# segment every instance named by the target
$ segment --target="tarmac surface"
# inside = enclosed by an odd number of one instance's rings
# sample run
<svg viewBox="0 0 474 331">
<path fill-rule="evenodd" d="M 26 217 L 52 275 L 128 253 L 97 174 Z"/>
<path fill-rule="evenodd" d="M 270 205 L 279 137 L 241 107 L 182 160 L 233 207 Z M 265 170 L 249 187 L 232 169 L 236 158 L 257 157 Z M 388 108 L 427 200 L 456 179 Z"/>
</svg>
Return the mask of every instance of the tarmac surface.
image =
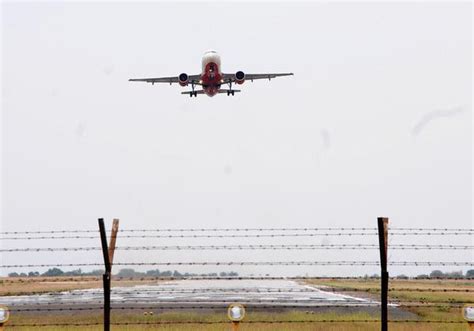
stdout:
<svg viewBox="0 0 474 331">
<path fill-rule="evenodd" d="M 136 304 L 160 304 L 199 303 L 211 303 L 234 302 L 270 304 L 283 306 L 288 304 L 295 305 L 365 305 L 370 306 L 377 305 L 376 301 L 325 291 L 317 287 L 301 284 L 291 280 L 180 280 L 160 283 L 156 285 L 146 285 L 130 287 L 113 287 L 111 293 L 111 302 L 117 304 L 131 303 Z M 102 289 L 90 289 L 86 290 L 77 290 L 35 295 L 0 297 L 0 303 L 10 305 L 76 303 L 101 303 L 103 299 Z"/>
<path fill-rule="evenodd" d="M 113 287 L 111 293 L 111 309 L 128 310 L 138 310 L 160 312 L 181 310 L 220 311 L 231 303 L 238 302 L 255 311 L 264 311 L 281 312 L 291 310 L 303 310 L 309 312 L 318 312 L 331 311 L 350 312 L 361 311 L 378 314 L 380 310 L 380 303 L 371 299 L 354 297 L 349 295 L 325 291 L 317 287 L 298 283 L 292 280 L 177 280 L 155 284 L 130 287 Z M 39 309 L 60 313 L 64 312 L 70 314 L 74 308 L 78 314 L 102 309 L 103 299 L 102 289 L 89 289 L 87 290 L 77 290 L 36 295 L 0 297 L 0 303 L 9 306 L 11 310 L 26 313 L 38 313 Z M 391 307 L 397 315 L 405 315 L 402 310 Z"/>
</svg>

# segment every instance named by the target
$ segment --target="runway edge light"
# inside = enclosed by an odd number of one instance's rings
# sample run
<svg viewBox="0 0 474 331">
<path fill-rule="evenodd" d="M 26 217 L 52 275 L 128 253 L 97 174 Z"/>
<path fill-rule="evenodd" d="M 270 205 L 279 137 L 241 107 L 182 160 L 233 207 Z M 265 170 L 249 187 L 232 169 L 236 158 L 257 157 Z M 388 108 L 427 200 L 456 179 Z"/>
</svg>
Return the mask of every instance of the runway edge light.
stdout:
<svg viewBox="0 0 474 331">
<path fill-rule="evenodd" d="M 8 307 L 3 305 L 0 305 L 0 330 L 3 330 L 3 325 L 8 321 L 10 314 Z"/>
<path fill-rule="evenodd" d="M 228 314 L 228 318 L 232 321 L 233 329 L 234 331 L 239 329 L 239 323 L 244 319 L 245 315 L 245 309 L 243 305 L 238 303 L 234 303 L 229 305 L 227 313 Z"/>
<path fill-rule="evenodd" d="M 463 316 L 464 318 L 468 323 L 471 330 L 474 330 L 474 305 L 465 305 L 463 308 Z"/>
</svg>

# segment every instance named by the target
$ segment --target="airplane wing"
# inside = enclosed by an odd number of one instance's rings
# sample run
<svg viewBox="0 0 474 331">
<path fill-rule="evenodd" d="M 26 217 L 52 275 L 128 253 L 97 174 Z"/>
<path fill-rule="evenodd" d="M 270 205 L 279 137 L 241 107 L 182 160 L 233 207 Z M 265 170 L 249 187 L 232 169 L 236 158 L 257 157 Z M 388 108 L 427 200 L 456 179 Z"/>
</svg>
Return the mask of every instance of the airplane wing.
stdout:
<svg viewBox="0 0 474 331">
<path fill-rule="evenodd" d="M 256 74 L 249 74 L 245 73 L 245 80 L 249 80 L 251 81 L 259 79 L 266 79 L 270 80 L 277 77 L 287 76 L 291 76 L 294 74 L 292 73 L 276 73 Z M 236 81 L 235 77 L 235 73 L 229 74 L 230 73 L 227 73 L 223 74 L 223 79 L 225 83 L 234 82 Z"/>
<path fill-rule="evenodd" d="M 153 84 L 158 83 L 169 83 L 170 85 L 174 83 L 179 83 L 179 79 L 178 75 L 173 77 L 167 77 L 151 78 L 147 78 L 129 79 L 129 81 L 135 81 L 151 83 Z M 188 76 L 190 84 L 192 82 L 196 85 L 200 85 L 199 81 L 200 79 L 200 75 L 190 75 Z"/>
</svg>

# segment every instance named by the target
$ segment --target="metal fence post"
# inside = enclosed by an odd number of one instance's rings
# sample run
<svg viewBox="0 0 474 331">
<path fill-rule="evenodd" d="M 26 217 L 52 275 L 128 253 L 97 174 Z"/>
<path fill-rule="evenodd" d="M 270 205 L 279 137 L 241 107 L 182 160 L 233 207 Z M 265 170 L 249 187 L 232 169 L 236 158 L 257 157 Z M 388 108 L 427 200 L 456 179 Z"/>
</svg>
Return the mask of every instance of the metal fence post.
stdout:
<svg viewBox="0 0 474 331">
<path fill-rule="evenodd" d="M 104 261 L 105 268 L 105 272 L 103 275 L 103 280 L 104 302 L 104 331 L 110 331 L 110 297 L 111 267 L 109 257 L 108 247 L 106 235 L 105 231 L 105 227 L 103 218 L 98 219 L 101 241 L 102 249 Z"/>
<path fill-rule="evenodd" d="M 378 229 L 379 245 L 380 255 L 381 277 L 381 331 L 388 331 L 388 287 L 389 275 L 387 269 L 387 259 L 388 237 L 388 218 L 380 217 L 378 219 Z"/>
</svg>

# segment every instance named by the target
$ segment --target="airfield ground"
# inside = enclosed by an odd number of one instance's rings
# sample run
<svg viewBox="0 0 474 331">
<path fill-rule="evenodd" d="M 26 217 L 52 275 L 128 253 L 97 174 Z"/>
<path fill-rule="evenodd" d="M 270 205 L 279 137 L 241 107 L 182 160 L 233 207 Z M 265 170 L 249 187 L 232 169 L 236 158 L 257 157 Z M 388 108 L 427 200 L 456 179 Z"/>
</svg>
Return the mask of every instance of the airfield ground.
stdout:
<svg viewBox="0 0 474 331">
<path fill-rule="evenodd" d="M 61 292 L 71 290 L 89 289 L 102 288 L 102 276 L 98 277 L 92 276 L 87 276 L 85 277 L 13 277 L 15 278 L 5 277 L 0 278 L 0 296 L 21 295 L 41 294 L 42 293 Z M 156 284 L 157 280 L 150 278 L 137 279 L 125 278 L 113 278 L 112 286 L 125 287 L 140 285 Z"/>
<path fill-rule="evenodd" d="M 470 292 L 457 292 L 461 290 L 474 290 L 474 280 L 390 280 L 390 300 L 408 304 L 423 304 L 429 302 L 437 307 L 409 307 L 391 309 L 390 319 L 405 319 L 416 320 L 416 323 L 392 323 L 389 330 L 469 330 L 467 324 L 444 324 L 422 323 L 422 321 L 439 320 L 462 321 L 461 308 L 443 303 L 448 302 L 455 304 L 474 303 L 474 295 Z M 349 309 L 335 307 L 326 309 L 298 310 L 279 310 L 272 312 L 249 312 L 246 321 L 290 321 L 290 323 L 266 324 L 241 323 L 241 330 L 380 330 L 379 322 L 358 323 L 337 322 L 337 320 L 379 320 L 378 309 L 367 309 L 359 311 L 355 308 Z M 8 278 L 1 279 L 1 295 L 16 295 L 101 287 L 100 278 L 77 278 L 66 277 L 52 282 L 45 278 L 34 281 L 30 279 Z M 98 323 L 97 327 L 76 327 L 72 326 L 48 327 L 41 329 L 54 331 L 73 330 L 102 330 L 102 316 L 99 310 L 69 313 L 71 312 L 28 312 L 12 314 L 9 324 Z M 152 323 L 162 321 L 190 321 L 203 322 L 226 321 L 225 310 L 220 311 L 210 310 L 173 312 L 160 310 L 155 311 L 153 315 L 144 315 L 144 311 L 134 310 L 112 311 L 112 323 Z M 314 285 L 325 286 L 330 290 L 345 289 L 342 293 L 362 297 L 378 299 L 379 281 L 370 279 L 354 279 L 332 280 L 317 279 L 304 282 Z M 159 330 L 230 330 L 230 324 L 220 324 L 159 325 Z M 113 286 L 128 286 L 157 284 L 155 279 L 144 279 L 138 280 L 122 279 L 113 281 Z M 113 330 L 127 330 L 158 329 L 157 325 L 122 325 L 113 327 Z M 440 289 L 444 292 L 410 291 L 412 289 Z M 15 328 L 15 330 L 42 330 L 36 326 Z M 333 320 L 336 322 L 311 322 L 317 320 Z M 306 323 L 291 323 L 291 321 L 309 321 Z M 348 293 L 347 288 L 358 289 Z"/>
</svg>

